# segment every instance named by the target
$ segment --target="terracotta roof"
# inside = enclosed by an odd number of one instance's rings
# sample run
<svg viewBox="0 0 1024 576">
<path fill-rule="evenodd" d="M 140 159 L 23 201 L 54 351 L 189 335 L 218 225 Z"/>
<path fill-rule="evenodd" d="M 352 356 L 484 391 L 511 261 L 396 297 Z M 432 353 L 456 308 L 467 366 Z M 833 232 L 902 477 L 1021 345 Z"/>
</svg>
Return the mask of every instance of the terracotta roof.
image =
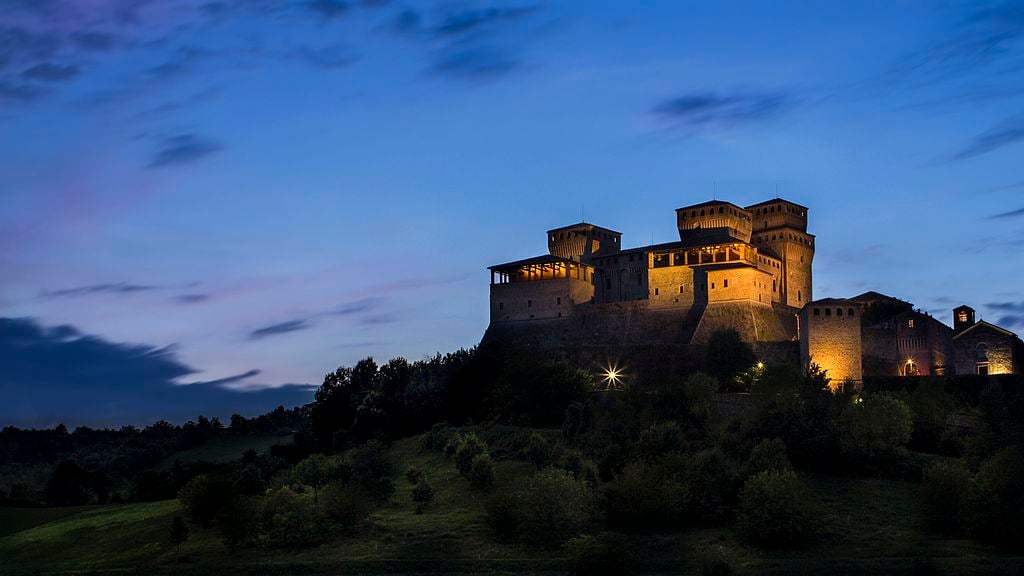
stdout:
<svg viewBox="0 0 1024 576">
<path fill-rule="evenodd" d="M 979 320 L 974 324 L 954 335 L 953 338 L 956 339 L 973 330 L 981 326 L 987 327 L 1005 335 L 1017 338 L 1016 334 L 1010 331 L 990 323 L 983 320 Z"/>
<path fill-rule="evenodd" d="M 491 270 L 518 268 L 525 266 L 546 264 L 563 263 L 575 264 L 586 266 L 586 264 L 581 264 L 571 259 L 561 257 L 548 254 L 522 260 L 494 265 L 487 268 Z"/>
</svg>

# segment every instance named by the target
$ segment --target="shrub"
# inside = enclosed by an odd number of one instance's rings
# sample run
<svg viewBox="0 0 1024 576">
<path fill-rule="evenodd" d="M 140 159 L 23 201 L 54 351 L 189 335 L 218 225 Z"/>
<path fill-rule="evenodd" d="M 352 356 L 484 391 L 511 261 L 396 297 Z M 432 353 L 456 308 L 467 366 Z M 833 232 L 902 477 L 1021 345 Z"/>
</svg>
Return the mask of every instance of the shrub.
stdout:
<svg viewBox="0 0 1024 576">
<path fill-rule="evenodd" d="M 420 482 L 424 475 L 423 470 L 415 466 L 410 466 L 406 472 L 406 478 L 409 483 L 414 485 Z"/>
<path fill-rule="evenodd" d="M 423 512 L 426 506 L 430 504 L 434 497 L 434 491 L 425 478 L 422 478 L 413 489 L 411 495 L 413 501 L 416 505 L 416 513 L 419 514 Z"/>
<path fill-rule="evenodd" d="M 781 439 L 764 439 L 758 442 L 751 451 L 746 467 L 745 476 L 749 478 L 761 472 L 772 470 L 779 471 L 791 470 L 791 466 L 786 454 L 786 447 Z"/>
<path fill-rule="evenodd" d="M 740 534 L 751 542 L 771 547 L 791 547 L 803 544 L 813 533 L 815 522 L 808 493 L 792 471 L 765 471 L 747 480 L 740 495 L 737 529 Z"/>
<path fill-rule="evenodd" d="M 868 456 L 879 452 L 890 452 L 907 444 L 910 439 L 913 424 L 910 410 L 906 403 L 891 395 L 882 393 L 868 395 L 861 401 L 847 408 L 842 415 L 842 432 L 841 441 L 845 450 Z"/>
<path fill-rule="evenodd" d="M 445 442 L 443 452 L 446 458 L 454 458 L 462 441 L 461 435 L 453 435 Z"/>
<path fill-rule="evenodd" d="M 472 487 L 479 489 L 486 489 L 493 485 L 494 481 L 494 469 L 493 462 L 490 456 L 485 453 L 478 455 L 473 459 L 468 477 Z"/>
<path fill-rule="evenodd" d="M 260 511 L 259 502 L 256 498 L 243 496 L 234 499 L 221 510 L 219 521 L 219 530 L 222 541 L 227 548 L 233 550 L 240 548 L 252 546 L 257 540 L 260 530 Z"/>
<path fill-rule="evenodd" d="M 713 332 L 708 341 L 706 349 L 705 365 L 708 373 L 717 378 L 718 382 L 725 384 L 729 382 L 738 374 L 748 369 L 755 364 L 755 356 L 749 344 L 743 341 L 736 329 L 725 329 Z"/>
<path fill-rule="evenodd" d="M 641 457 L 649 461 L 654 461 L 665 455 L 682 450 L 683 446 L 683 433 L 677 422 L 671 421 L 654 425 L 642 432 L 639 439 L 638 448 Z"/>
<path fill-rule="evenodd" d="M 180 552 L 180 545 L 188 540 L 189 532 L 187 526 L 181 516 L 175 515 L 173 518 L 170 533 L 170 539 L 176 548 L 176 554 Z"/>
<path fill-rule="evenodd" d="M 637 557 L 630 540 L 623 535 L 609 532 L 602 532 L 595 535 L 586 534 L 578 536 L 569 540 L 566 546 L 570 565 L 570 574 L 577 576 L 613 576 L 638 574 Z"/>
<path fill-rule="evenodd" d="M 424 449 L 434 451 L 444 450 L 448 443 L 456 434 L 456 429 L 447 423 L 435 423 L 426 434 L 422 437 L 421 445 Z"/>
<path fill-rule="evenodd" d="M 319 498 L 319 490 L 329 482 L 335 474 L 337 470 L 336 462 L 322 454 L 317 453 L 311 455 L 296 465 L 292 471 L 295 481 L 310 487 L 314 492 L 314 502 L 318 504 Z"/>
<path fill-rule="evenodd" d="M 358 485 L 346 485 L 340 482 L 336 482 L 327 486 L 324 491 L 324 499 L 322 510 L 325 517 L 333 521 L 340 527 L 347 530 L 352 529 L 359 525 L 369 514 L 371 507 L 368 497 Z"/>
<path fill-rule="evenodd" d="M 395 489 L 392 477 L 395 473 L 394 466 L 388 457 L 384 445 L 376 441 L 372 441 L 350 451 L 347 455 L 347 460 L 350 467 L 351 483 L 361 489 L 366 496 L 378 501 L 386 501 L 393 493 Z"/>
<path fill-rule="evenodd" d="M 710 449 L 699 452 L 693 457 L 686 479 L 687 507 L 697 518 L 709 521 L 719 521 L 728 516 L 735 501 L 738 485 L 738 472 L 734 463 L 718 449 Z"/>
<path fill-rule="evenodd" d="M 552 448 L 550 444 L 544 437 L 536 433 L 532 433 L 529 438 L 526 450 L 526 459 L 535 466 L 537 470 L 543 469 L 549 465 L 552 459 Z"/>
<path fill-rule="evenodd" d="M 460 473 L 464 477 L 468 477 L 471 469 L 474 458 L 479 455 L 486 453 L 486 445 L 474 434 L 468 434 L 462 438 L 455 453 L 455 460 L 456 466 Z"/>
<path fill-rule="evenodd" d="M 558 548 L 589 524 L 591 518 L 592 494 L 586 484 L 573 478 L 567 471 L 551 468 L 539 472 L 523 486 L 514 492 L 499 495 L 487 503 L 487 521 L 498 537 L 504 540 L 516 539 L 534 547 L 547 548 Z"/>
<path fill-rule="evenodd" d="M 564 451 L 562 466 L 566 471 L 571 473 L 575 479 L 585 481 L 592 486 L 597 484 L 599 480 L 597 467 L 590 461 L 584 458 L 582 454 L 576 450 Z"/>
<path fill-rule="evenodd" d="M 972 536 L 983 540 L 1011 546 L 1016 549 L 1024 548 L 1024 457 L 1017 447 L 1009 447 L 999 451 L 980 466 L 971 486 L 966 506 L 968 530 Z"/>
<path fill-rule="evenodd" d="M 199 475 L 189 481 L 180 491 L 178 497 L 186 517 L 204 527 L 208 527 L 214 524 L 221 510 L 236 497 L 236 492 L 232 482 L 220 476 Z"/>
<path fill-rule="evenodd" d="M 601 488 L 603 508 L 608 526 L 612 528 L 629 532 L 642 531 L 666 527 L 681 516 L 681 495 L 675 485 L 669 483 L 655 466 L 641 462 L 633 462 L 625 467 L 622 472 Z"/>
<path fill-rule="evenodd" d="M 967 468 L 958 463 L 937 463 L 925 469 L 923 477 L 922 496 L 923 512 L 929 526 L 944 534 L 955 535 L 961 532 L 964 522 L 964 508 L 968 492 L 971 486 L 971 476 Z"/>
</svg>

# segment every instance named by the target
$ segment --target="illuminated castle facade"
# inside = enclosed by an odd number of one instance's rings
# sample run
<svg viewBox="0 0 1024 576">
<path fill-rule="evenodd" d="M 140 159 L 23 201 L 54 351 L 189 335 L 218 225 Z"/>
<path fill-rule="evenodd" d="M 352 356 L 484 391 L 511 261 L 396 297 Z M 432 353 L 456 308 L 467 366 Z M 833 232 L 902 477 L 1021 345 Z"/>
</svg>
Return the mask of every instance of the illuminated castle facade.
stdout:
<svg viewBox="0 0 1024 576">
<path fill-rule="evenodd" d="M 548 254 L 491 267 L 490 317 L 492 325 L 566 319 L 603 310 L 622 310 L 608 304 L 633 303 L 635 310 L 655 314 L 662 311 L 685 312 L 691 340 L 699 343 L 713 328 L 734 327 L 749 341 L 789 341 L 796 337 L 795 314 L 812 296 L 812 265 L 815 237 L 807 232 L 807 208 L 789 201 L 777 199 L 745 207 L 722 201 L 711 201 L 676 209 L 676 222 L 680 241 L 623 249 L 621 233 L 585 222 L 547 231 Z"/>
</svg>

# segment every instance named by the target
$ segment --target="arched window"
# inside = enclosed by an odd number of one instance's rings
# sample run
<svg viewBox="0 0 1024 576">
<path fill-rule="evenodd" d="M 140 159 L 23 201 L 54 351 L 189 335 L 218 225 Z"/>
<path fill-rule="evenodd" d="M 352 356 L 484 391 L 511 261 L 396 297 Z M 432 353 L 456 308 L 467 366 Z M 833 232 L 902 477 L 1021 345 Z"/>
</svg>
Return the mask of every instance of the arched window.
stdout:
<svg viewBox="0 0 1024 576">
<path fill-rule="evenodd" d="M 917 366 L 912 360 L 908 360 L 904 367 L 904 376 L 915 376 L 919 375 L 919 371 Z"/>
<path fill-rule="evenodd" d="M 976 359 L 977 362 L 988 362 L 988 348 L 987 344 L 982 342 L 977 344 L 975 351 Z"/>
</svg>

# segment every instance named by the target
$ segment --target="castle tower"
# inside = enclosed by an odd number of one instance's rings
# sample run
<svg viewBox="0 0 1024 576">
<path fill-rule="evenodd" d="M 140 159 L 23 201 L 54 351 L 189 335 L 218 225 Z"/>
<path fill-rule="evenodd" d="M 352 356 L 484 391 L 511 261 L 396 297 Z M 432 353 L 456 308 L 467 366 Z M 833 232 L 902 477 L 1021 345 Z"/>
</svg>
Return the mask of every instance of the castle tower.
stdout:
<svg viewBox="0 0 1024 576">
<path fill-rule="evenodd" d="M 750 243 L 752 226 L 750 213 L 738 206 L 725 201 L 710 201 L 677 209 L 677 226 L 681 241 L 693 244 L 702 243 L 714 243 L 735 241 Z"/>
<path fill-rule="evenodd" d="M 752 219 L 751 243 L 767 254 L 783 261 L 784 271 L 781 278 L 780 296 L 782 304 L 794 308 L 801 308 L 813 299 L 812 292 L 812 267 L 815 237 L 807 232 L 807 208 L 780 198 L 745 207 Z"/>
<path fill-rule="evenodd" d="M 957 334 L 970 327 L 975 324 L 975 310 L 965 305 L 961 305 L 953 310 L 953 318 L 954 334 Z"/>
<path fill-rule="evenodd" d="M 581 262 L 593 256 L 613 253 L 621 251 L 621 233 L 613 230 L 583 222 L 573 225 L 552 229 L 547 232 L 549 253 L 550 255 Z"/>
</svg>

